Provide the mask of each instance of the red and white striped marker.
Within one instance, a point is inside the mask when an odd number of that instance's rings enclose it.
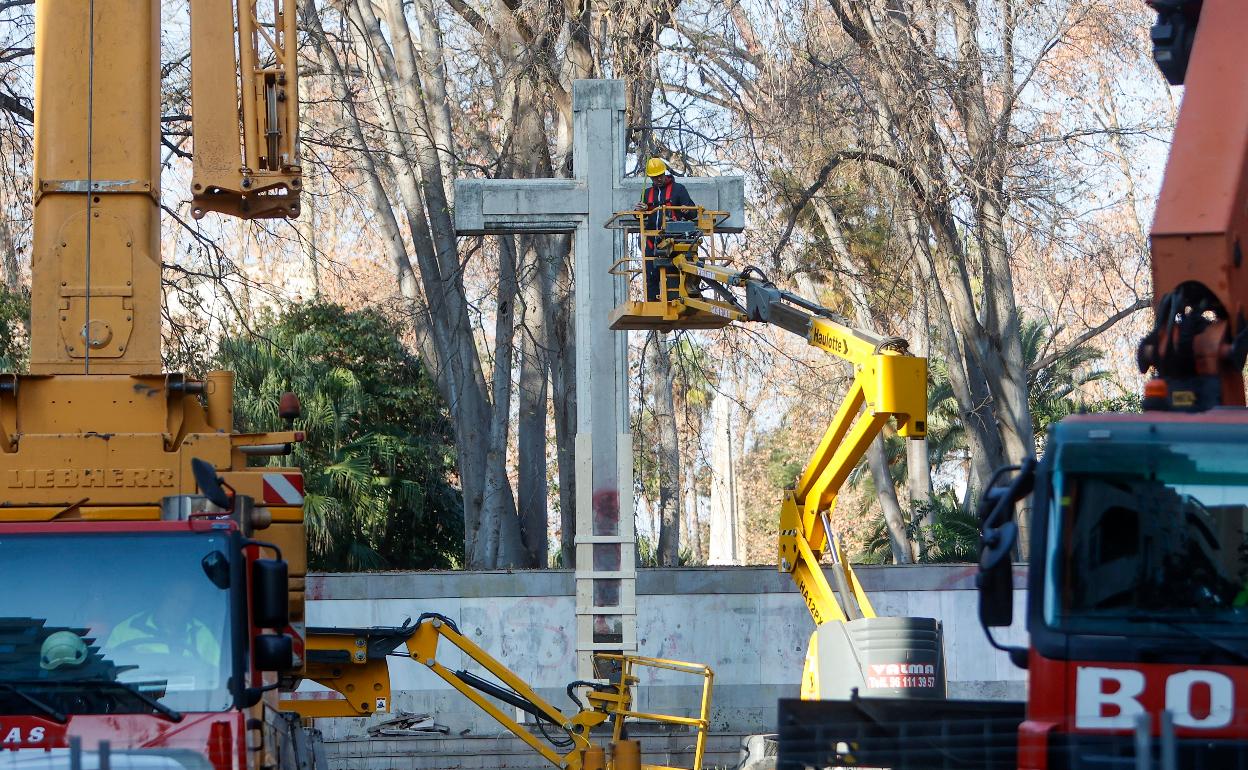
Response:
[[[303,478],[301,473],[265,473],[262,478],[263,486],[263,500],[265,504],[282,505],[302,505],[304,499],[303,494]]]

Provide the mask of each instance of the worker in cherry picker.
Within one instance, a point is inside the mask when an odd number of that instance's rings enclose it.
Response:
[[[675,180],[667,163],[660,158],[651,157],[646,164],[646,173],[652,184],[643,192],[641,209],[652,212],[645,219],[645,230],[659,230],[669,219],[690,220],[697,218],[692,208],[670,212],[658,210],[665,206],[684,206],[691,207],[695,205],[686,188]],[[644,243],[646,295],[648,301],[659,301],[659,269],[653,259],[657,243],[655,238],[646,238]]]

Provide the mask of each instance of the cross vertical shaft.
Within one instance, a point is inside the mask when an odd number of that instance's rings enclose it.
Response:
[[[578,628],[578,675],[591,676],[593,650],[636,651],[635,550],[632,481],[632,447],[626,391],[627,363],[627,335],[617,334],[609,328],[609,310],[624,300],[627,288],[622,277],[609,273],[610,265],[623,250],[623,233],[602,227],[615,210],[615,190],[619,188],[623,170],[625,140],[624,83],[617,80],[582,80],[574,83],[574,175],[587,189],[587,216],[578,224],[575,260],[576,297],[577,495],[576,571]]]

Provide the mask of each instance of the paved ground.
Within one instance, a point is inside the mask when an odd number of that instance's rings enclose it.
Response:
[[[500,736],[349,738],[326,742],[326,753],[330,770],[493,770],[497,769],[534,770],[551,767],[543,758],[516,738],[505,734]],[[692,767],[694,737],[689,734],[642,734],[635,732],[633,736],[642,741],[644,763],[680,767]],[[709,735],[704,768],[735,768],[739,761],[740,746],[744,736],[739,733],[721,733]]]

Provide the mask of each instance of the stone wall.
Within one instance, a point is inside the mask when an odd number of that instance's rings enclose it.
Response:
[[[775,702],[782,697],[796,697],[807,640],[814,626],[789,577],[765,567],[640,569],[637,586],[639,655],[708,663],[715,671],[712,728],[719,733],[766,732],[774,728]],[[437,612],[455,619],[461,630],[515,671],[555,705],[572,710],[563,689],[575,676],[575,631],[572,571],[315,574],[308,578],[308,625],[349,627],[399,624],[424,612]],[[1025,698],[1025,674],[989,645],[977,621],[973,565],[924,565],[904,567],[860,567],[857,571],[879,615],[933,616],[943,621],[950,698]],[[494,736],[502,729],[419,663],[397,658],[391,664],[394,709],[431,714],[455,736]],[[697,710],[699,681],[678,674],[664,672],[644,678],[637,694],[640,709],[690,716]],[[366,720],[321,720],[327,739],[338,740],[364,735]],[[475,669],[448,647],[440,659],[447,667]],[[1025,643],[1021,622],[999,635],[1004,642]],[[1017,617],[1023,605],[1023,568],[1015,575]],[[315,685],[304,685],[301,697],[317,697]]]

